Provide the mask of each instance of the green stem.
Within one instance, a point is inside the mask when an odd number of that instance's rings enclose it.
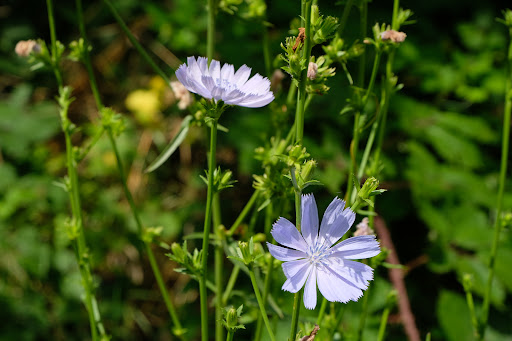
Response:
[[[292,82],[290,85],[289,91],[288,92],[286,104],[288,109],[291,109],[293,106],[295,101],[294,100],[296,97],[297,86]]]
[[[170,314],[172,320],[175,327],[173,331],[180,339],[184,339],[183,335],[186,330],[182,328],[181,324],[179,320],[174,306],[171,301],[166,288],[153,252],[149,244],[144,242],[150,264],[152,269],[160,291],[161,293],[165,292],[167,294],[162,294],[165,304]]]
[[[262,297],[264,304],[266,304],[271,285],[272,279],[273,266],[274,262],[273,261],[273,257],[269,257],[267,265],[267,271],[265,277],[264,284],[264,288]],[[268,240],[272,240],[275,243],[272,239],[270,232],[272,224],[272,212],[273,210],[271,202],[266,208],[265,223],[265,232]],[[262,316],[258,316],[257,325],[255,334],[254,341],[260,341],[262,332],[263,323]]]
[[[231,341],[233,340],[234,332],[231,328],[229,330],[228,328],[227,338],[226,336],[226,341]]]
[[[263,319],[271,340],[275,341],[275,337],[269,322],[267,314],[264,303],[260,294],[257,283],[254,273],[254,269],[252,264],[249,267],[249,273],[250,277],[256,297]]]
[[[289,341],[295,341],[297,330],[300,311],[300,303],[302,295],[302,289],[294,294],[294,299],[292,317],[292,321],[290,333]],[[301,231],[301,194],[298,190],[295,193],[295,199],[296,221],[296,226],[299,232]]]
[[[368,6],[367,1],[362,1],[360,12],[360,18],[361,16],[360,25],[360,37],[361,41],[366,37],[367,33],[367,26]],[[364,49],[360,57],[357,84],[359,87],[363,87],[365,77],[366,59],[366,53]]]
[[[505,102],[503,126],[501,161],[496,215],[494,226],[494,235],[491,250],[491,254],[489,262],[489,272],[485,291],[480,324],[480,340],[484,339],[486,328],[487,327],[490,304],[490,300],[495,269],[495,264],[499,243],[499,238],[502,227],[501,217],[503,205],[503,201],[507,172],[507,168],[510,134],[511,117],[512,107],[512,27],[509,30],[510,39],[508,51],[508,62],[507,79],[505,91]]]
[[[213,58],[215,41],[215,20],[216,4],[216,0],[208,0],[208,7],[207,30],[207,50],[208,66]]]
[[[306,68],[302,70],[300,79],[299,84],[299,89],[297,97],[297,102],[295,123],[296,131],[296,142],[300,144],[302,143],[304,126],[304,117],[305,105],[307,94],[306,95],[307,72],[307,67],[309,64],[311,53],[311,10],[312,0],[302,0],[302,5],[304,8],[303,18],[305,18],[305,37],[303,54],[303,58],[306,62]]]
[[[69,182],[68,191],[73,220],[72,222],[76,235],[73,240],[75,255],[80,272],[82,283],[85,293],[85,304],[88,315],[92,341],[98,340],[98,330],[102,337],[106,335],[97,306],[96,299],[93,292],[94,288],[86,241],[82,221],[82,210],[80,200],[77,170],[77,161],[74,155],[74,148],[71,141],[71,131],[70,127],[71,123],[68,118],[68,109],[71,102],[68,97],[64,103],[63,92],[64,90],[62,78],[59,67],[59,62],[57,54],[57,42],[53,9],[53,4],[51,0],[47,0],[48,19],[51,37],[51,53],[52,67],[58,84],[59,90],[62,100],[60,110],[61,123],[63,132],[65,137],[66,151],[66,160]]]
[[[122,159],[118,149],[114,134],[108,126],[106,129],[108,137],[116,158],[118,170],[125,195],[130,207],[133,216],[137,226],[139,238],[145,245],[154,275],[157,281],[162,296],[174,325],[176,331],[182,332],[183,330],[178,318],[174,307],[163,282],[161,273],[155,261],[153,252],[143,237],[143,225],[132,195],[127,185],[127,177],[124,168]],[[101,110],[104,106],[100,97],[89,54],[87,47],[84,51],[83,61],[86,67],[89,76],[90,84],[98,108],[101,115]],[[81,0],[76,0],[77,14],[78,21],[81,36],[88,47],[88,42],[86,33]],[[178,335],[182,339],[186,338],[182,335]]]
[[[237,279],[240,271],[240,266],[236,264],[235,264],[231,273],[230,277],[226,286],[226,288],[222,297],[222,306],[226,306]]]
[[[469,287],[465,282],[463,286],[466,294],[466,299],[471,318],[471,320],[476,340],[480,339],[479,329],[479,325],[478,320],[476,314],[474,302],[472,293]]]
[[[357,172],[356,166],[358,149],[359,147],[359,139],[361,130],[359,126],[360,126],[360,121],[361,113],[364,109],[368,101],[374,87],[381,55],[381,51],[377,50],[373,65],[372,72],[370,79],[369,85],[365,94],[362,100],[360,109],[356,112],[354,121],[353,134],[353,138],[351,142],[350,149],[351,161],[349,169],[349,178],[346,196],[346,200],[350,202],[354,200],[356,193],[353,193],[354,186],[350,180],[351,175]]]
[[[354,2],[354,0],[348,0],[343,10],[342,17],[341,16],[340,24],[338,28],[338,35],[341,36],[346,25],[351,8],[353,6]]]
[[[362,312],[360,316],[359,324],[357,334],[356,340],[359,341],[363,339],[363,334],[367,316],[368,312],[368,306],[369,286],[368,288],[363,296],[362,308]]]
[[[207,200],[205,213],[204,230],[202,249],[202,261],[201,265],[202,271],[199,283],[200,289],[201,323],[202,341],[208,341],[208,312],[206,282],[207,278],[208,250],[210,233],[212,218],[212,207],[214,192],[214,174],[216,163],[217,124],[217,119],[211,119],[210,144],[209,160],[208,171],[208,179]]]
[[[219,193],[215,193],[213,199],[213,227],[216,235],[217,243],[215,244],[214,263],[214,273],[216,289],[215,308],[215,318],[216,322],[215,327],[215,339],[218,341],[222,341],[224,338],[224,327],[222,323],[223,313],[222,297],[223,295],[223,270],[224,251],[223,246],[224,234],[223,227],[221,227],[221,219]]]
[[[59,67],[58,68],[57,51],[57,41],[56,34],[54,17],[53,10],[53,5],[51,0],[47,0],[47,6],[49,26],[50,30],[51,42],[51,59],[54,72],[59,88],[62,87],[63,82]]]
[[[322,301],[322,302],[317,319],[317,322],[316,322],[319,326],[323,326],[321,324],[323,319],[328,302],[326,298],[324,297]]]
[[[259,191],[256,190],[251,197],[242,211],[228,231],[227,230],[226,235],[229,237],[233,236],[233,235],[238,227],[245,218],[251,209],[259,195]]]
[[[119,14],[114,6],[110,0],[103,0],[109,9],[123,31],[131,43],[140,54],[143,58],[150,66],[165,82],[170,87],[170,80],[167,76],[165,72],[155,63],[146,51],[131,32],[124,21]]]
[[[386,306],[381,317],[380,325],[379,328],[377,341],[384,341],[385,331],[386,331],[387,323],[390,311],[390,307],[388,306]]]
[[[262,41],[263,47],[263,53],[265,68],[266,74],[269,79],[272,75],[272,71],[271,58],[270,50],[269,35],[268,28],[263,21],[262,26],[262,33],[263,37]]]

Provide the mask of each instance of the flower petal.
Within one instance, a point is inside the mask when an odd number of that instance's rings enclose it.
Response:
[[[321,269],[319,268],[317,272],[317,282],[319,290],[326,299],[332,302],[341,302],[346,303],[351,300],[356,302],[363,294],[362,290],[356,287],[339,275],[329,267],[324,267]]]
[[[299,251],[271,244],[267,242],[267,246],[272,256],[277,259],[283,261],[289,261],[296,260],[302,258],[306,258],[307,254],[301,251]]]
[[[365,289],[369,286],[369,281],[373,279],[373,269],[369,266],[365,264],[358,262],[347,260],[331,256],[328,262],[324,264],[339,276],[352,285],[360,289]]]
[[[319,224],[317,207],[315,199],[313,195],[309,194],[310,195],[302,195],[301,206],[302,215],[301,222],[301,232],[307,244],[311,246],[314,246],[317,240]]]
[[[379,245],[374,235],[366,235],[364,236],[358,236],[349,238],[332,247],[331,250],[333,252],[332,256],[340,257],[344,259],[363,259],[373,257],[377,255],[381,252]]]
[[[226,64],[223,65],[221,71],[221,79],[224,81],[231,83],[234,75],[234,66],[226,63]]]
[[[315,266],[312,266],[304,290],[303,300],[306,308],[311,310],[315,308],[316,307],[317,299],[317,274],[316,276],[317,271]]]
[[[344,209],[345,201],[338,198],[335,198],[328,207],[322,219],[318,240],[321,244],[329,247],[337,241],[346,233],[353,223],[355,219],[355,213],[350,208]]]
[[[247,96],[236,105],[247,107],[250,108],[257,108],[265,106],[274,100],[274,96],[272,92],[268,92],[268,93],[262,96],[263,95],[256,95],[252,94],[246,95]]]
[[[236,86],[239,89],[246,83],[249,78],[251,72],[251,68],[244,64],[237,70],[232,79],[232,81]]]
[[[303,252],[307,252],[308,246],[304,240],[302,236],[296,228],[291,222],[286,219],[281,217],[274,224],[271,233],[275,240],[279,243],[283,245]]]
[[[288,291],[294,293],[298,292],[303,286],[311,270],[310,267],[312,267],[308,259],[303,260],[299,260],[286,262],[282,264],[283,270],[287,279],[283,285],[282,290]]]
[[[213,78],[215,82],[218,82],[219,81],[221,76],[220,69],[220,62],[212,59],[210,65],[208,69],[209,75]]]

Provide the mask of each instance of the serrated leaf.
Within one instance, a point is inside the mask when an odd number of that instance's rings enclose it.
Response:
[[[147,173],[152,172],[163,164],[174,152],[184,140],[189,130],[191,122],[193,118],[190,114],[184,118],[181,125],[180,130],[177,135],[173,138],[163,151],[148,167],[145,171]]]

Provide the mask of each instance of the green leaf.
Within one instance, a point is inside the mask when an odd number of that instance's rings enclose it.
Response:
[[[190,124],[193,118],[190,114],[184,118],[184,119],[181,125],[180,130],[173,140],[171,140],[164,150],[148,167],[144,172],[148,173],[153,171],[159,167],[170,157],[183,141],[187,134],[190,127]]]
[[[466,302],[462,296],[449,291],[443,290],[441,293],[437,302],[437,315],[439,323],[440,324],[445,335],[445,340],[452,341],[457,341],[464,340],[469,341],[474,340],[472,326],[469,311]]]

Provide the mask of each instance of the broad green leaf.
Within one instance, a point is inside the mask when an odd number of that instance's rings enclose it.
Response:
[[[445,336],[444,340],[453,341],[459,341],[463,340],[468,341],[474,340],[473,331],[470,315],[466,302],[463,296],[447,290],[443,290],[440,294],[437,303],[437,317]]]
[[[150,165],[145,171],[147,173],[153,171],[162,165],[174,152],[184,140],[188,132],[193,116],[189,115],[184,118],[184,119],[181,125],[180,130],[173,140],[171,140],[164,150]]]

